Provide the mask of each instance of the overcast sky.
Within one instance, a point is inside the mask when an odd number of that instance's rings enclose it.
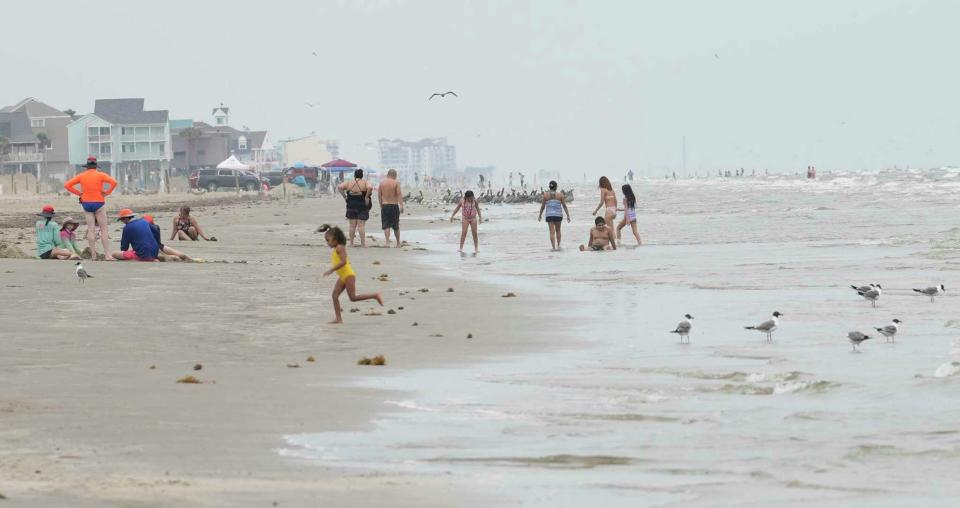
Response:
[[[959,2],[914,0],[774,1],[471,1],[467,0],[295,1],[142,1],[4,0],[0,5],[2,23],[0,103],[10,104],[31,95],[62,109],[90,112],[95,98],[146,97],[148,108],[169,109],[173,118],[209,119],[211,108],[222,102],[232,108],[232,124],[270,130],[274,139],[315,133],[341,140],[344,157],[373,165],[376,138],[447,136],[458,148],[459,166],[493,164],[505,170],[557,169],[569,175],[622,175],[628,168],[646,174],[681,168],[683,135],[687,138],[688,171],[739,167],[794,171],[812,163],[822,169],[960,165],[960,69],[957,65]],[[461,97],[426,102],[433,91],[455,90]]]

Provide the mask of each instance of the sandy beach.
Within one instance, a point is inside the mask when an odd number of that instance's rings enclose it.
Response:
[[[110,205],[154,213],[166,233],[176,204],[189,201],[202,224],[219,242],[172,243],[205,263],[86,263],[94,279],[79,287],[70,262],[1,259],[3,354],[0,358],[0,490],[12,506],[466,506],[826,506],[923,504],[948,507],[959,493],[949,474],[960,464],[953,399],[960,374],[960,341],[952,288],[960,242],[954,218],[957,170],[925,171],[827,174],[813,182],[792,176],[734,179],[647,180],[636,184],[643,248],[628,238],[617,252],[577,253],[591,223],[596,189],[579,186],[560,252],[552,252],[535,204],[485,207],[479,256],[456,254],[459,231],[446,205],[410,206],[403,219],[405,248],[372,247],[349,251],[361,291],[382,290],[387,306],[344,303],[346,325],[330,327],[332,279],[320,279],[331,254],[314,228],[322,222],[342,222],[342,200],[331,198],[260,201],[226,196],[118,196]],[[875,337],[852,353],[846,332],[882,326],[896,317],[904,323],[895,343]],[[759,323],[776,310],[784,315],[771,341],[743,326]],[[0,216],[21,222],[41,201],[8,201]],[[848,286],[882,282],[885,293],[874,308]],[[2,240],[30,249],[31,231],[4,226]],[[695,316],[689,345],[670,332],[686,312]],[[933,303],[910,288],[945,283],[948,291]],[[385,367],[359,366],[356,360],[381,354],[388,359]],[[66,198],[53,203],[61,212],[75,205]],[[191,374],[203,384],[175,383]]]
[[[450,506],[458,494],[453,485],[431,478],[337,470],[283,457],[276,452],[287,433],[364,428],[390,392],[350,386],[356,378],[381,378],[409,369],[470,364],[486,357],[516,353],[536,346],[530,335],[544,320],[529,316],[523,298],[500,298],[508,289],[494,285],[459,282],[412,261],[425,253],[415,245],[402,249],[350,249],[360,290],[382,290],[387,305],[353,305],[344,298],[346,325],[326,325],[333,315],[329,295],[333,280],[319,277],[329,262],[329,250],[314,229],[321,222],[338,222],[342,216],[342,200],[330,198],[281,201],[239,201],[184,195],[115,197],[110,205],[152,213],[167,235],[174,207],[189,202],[202,224],[219,242],[169,242],[206,263],[85,263],[94,278],[79,287],[69,262],[0,259],[3,304],[0,308],[4,354],[0,356],[0,491],[11,506],[268,506],[275,501],[281,506]],[[23,229],[40,200],[4,201],[3,239],[33,254],[32,229]],[[431,212],[409,206],[404,228],[433,228]],[[389,363],[384,367],[357,366],[358,358],[384,353]],[[53,200],[61,216],[74,212],[74,199]],[[376,216],[370,222],[375,246],[383,244]],[[177,384],[177,378],[195,375],[203,384]],[[496,321],[476,319],[477,311],[496,314]]]

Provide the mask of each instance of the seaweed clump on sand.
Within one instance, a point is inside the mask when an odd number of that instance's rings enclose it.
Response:
[[[502,298],[512,298],[518,296],[513,292],[509,292],[503,295],[502,294]]]
[[[202,381],[195,377],[191,375],[189,375],[179,379],[176,381],[177,383],[190,384],[202,384]]]
[[[382,366],[386,365],[386,358],[382,355],[378,355],[371,358],[364,357],[357,361],[357,365],[365,365]]]

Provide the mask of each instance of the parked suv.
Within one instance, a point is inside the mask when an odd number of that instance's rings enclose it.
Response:
[[[202,169],[193,173],[189,179],[192,188],[203,188],[211,192],[215,191],[219,188],[236,188],[238,179],[240,187],[249,191],[254,191],[258,190],[260,186],[260,182],[257,176],[247,172],[235,170],[217,169]]]

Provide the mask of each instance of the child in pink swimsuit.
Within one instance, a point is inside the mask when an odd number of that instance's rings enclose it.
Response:
[[[462,227],[459,250],[462,253],[468,229],[471,229],[475,249],[474,253],[477,253],[479,249],[477,228],[480,221],[482,221],[482,212],[472,190],[469,190],[465,192],[463,197],[452,213],[450,221],[453,222],[457,213],[462,210]]]

